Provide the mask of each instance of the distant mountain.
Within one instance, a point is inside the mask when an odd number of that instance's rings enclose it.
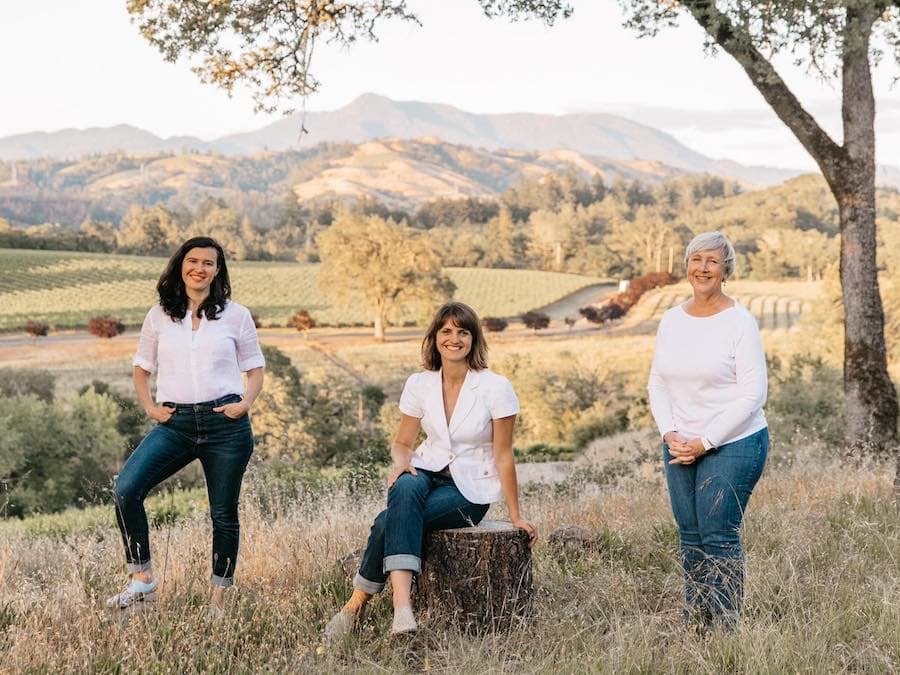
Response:
[[[0,138],[0,159],[9,161],[47,157],[61,159],[72,159],[99,154],[110,154],[120,152],[130,154],[155,154],[165,152],[178,153],[193,150],[215,150],[211,145],[196,138],[187,136],[162,139],[150,132],[125,124],[107,128],[66,129],[50,133],[44,132],[33,132]]]
[[[248,157],[201,153],[134,155],[116,153],[59,161],[23,160],[0,168],[0,217],[24,225],[52,222],[76,225],[86,218],[117,222],[131,204],[151,205],[161,203],[175,209],[192,210],[206,197],[220,198],[257,222],[270,222],[292,192],[302,205],[331,200],[352,201],[373,198],[391,207],[411,211],[428,201],[439,197],[498,197],[503,191],[527,178],[574,172],[586,181],[599,173],[608,185],[620,179],[653,183],[686,172],[660,163],[641,160],[613,160],[582,155],[569,149],[536,152],[479,149],[425,138],[413,140],[385,139],[357,144],[320,144],[302,151],[260,152]]]
[[[800,172],[766,167],[746,167],[734,162],[713,160],[686,147],[670,135],[619,116],[597,113],[546,115],[523,113],[485,115],[466,112],[449,105],[410,101],[400,102],[373,94],[365,94],[339,110],[292,115],[253,132],[231,135],[207,142],[188,136],[162,139],[148,132],[125,125],[107,129],[67,130],[51,133],[24,134],[0,139],[0,158],[5,160],[44,157],[69,158],[120,151],[131,154],[167,152],[212,151],[228,155],[249,155],[257,152],[307,148],[322,142],[362,143],[383,138],[408,139],[431,137],[450,143],[478,148],[535,151],[565,150],[616,161],[648,160],[692,172],[708,172],[737,179],[752,185],[776,184]]]

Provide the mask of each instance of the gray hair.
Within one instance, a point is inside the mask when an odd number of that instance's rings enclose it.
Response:
[[[727,238],[719,231],[703,232],[695,236],[688,245],[684,257],[684,263],[686,268],[690,257],[700,251],[705,251],[712,250],[721,251],[724,258],[724,279],[728,279],[733,275],[735,270],[736,256],[735,249]]]

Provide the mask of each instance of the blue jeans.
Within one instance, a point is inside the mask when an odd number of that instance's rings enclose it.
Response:
[[[225,587],[232,585],[237,558],[239,539],[238,503],[243,476],[253,450],[253,437],[248,415],[233,420],[221,413],[213,412],[211,408],[242,399],[237,395],[230,395],[214,401],[195,404],[163,404],[176,409],[169,421],[155,426],[127,460],[116,480],[114,493],[117,521],[124,543],[128,571],[132,573],[150,569],[150,552],[148,524],[143,502],[150,490],[194,460],[199,458],[206,479],[213,530],[212,561],[212,584]]]
[[[389,572],[393,570],[409,570],[417,573],[421,572],[422,541],[425,533],[434,530],[464,527],[478,524],[489,510],[489,505],[469,502],[460,492],[450,476],[443,473],[416,469],[417,475],[403,473],[388,492],[387,508],[377,516],[372,526],[359,571],[354,580],[354,588],[373,594],[379,592],[384,588]]]
[[[716,448],[689,465],[668,464],[672,457],[664,443],[664,464],[672,510],[679,529],[681,559],[684,570],[686,585],[687,617],[699,619],[704,624],[720,623],[726,626],[734,625],[742,605],[744,576],[744,555],[739,535],[740,526],[752,491],[763,471],[769,444],[768,430],[764,428],[749,436]]]

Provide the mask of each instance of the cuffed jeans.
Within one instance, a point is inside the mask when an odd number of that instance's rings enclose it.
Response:
[[[377,516],[372,526],[359,571],[354,580],[354,588],[373,594],[381,592],[391,570],[409,570],[415,573],[421,572],[422,541],[425,533],[435,530],[472,526],[481,522],[490,505],[470,503],[460,492],[449,475],[416,468],[417,475],[405,473],[400,476],[388,492],[387,508]]]
[[[689,465],[668,464],[672,457],[664,443],[664,466],[673,513],[679,529],[681,561],[684,569],[686,589],[687,617],[701,620],[703,624],[719,623],[730,627],[736,620],[742,606],[744,577],[744,555],[739,534],[741,523],[752,491],[761,475],[766,460],[769,442],[768,429],[763,429],[749,436],[716,448]]]
[[[211,583],[225,587],[232,586],[239,542],[238,503],[243,476],[253,450],[253,437],[248,415],[233,420],[220,412],[213,412],[212,408],[241,400],[239,395],[230,395],[217,400],[195,404],[163,404],[176,409],[169,421],[155,426],[127,460],[116,480],[114,493],[117,519],[124,543],[128,571],[132,573],[150,569],[149,532],[144,500],[150,490],[194,460],[199,458],[206,479],[213,530]]]

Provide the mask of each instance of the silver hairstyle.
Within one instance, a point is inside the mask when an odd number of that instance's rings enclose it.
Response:
[[[735,249],[727,238],[719,231],[703,232],[695,236],[688,245],[685,254],[684,259],[685,269],[691,256],[700,251],[706,251],[710,250],[721,251],[724,258],[724,279],[730,278],[734,273],[736,261],[736,256]]]

